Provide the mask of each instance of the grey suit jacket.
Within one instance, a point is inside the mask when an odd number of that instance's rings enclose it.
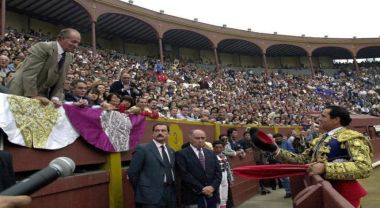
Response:
[[[148,143],[140,145],[137,147],[133,155],[130,165],[128,169],[128,174],[129,180],[134,188],[135,194],[135,200],[137,203],[150,204],[155,204],[159,203],[163,193],[164,187],[164,179],[165,175],[164,168],[164,163],[162,158],[157,147],[153,141]],[[170,162],[172,167],[174,177],[175,156],[174,152],[171,148],[167,148],[169,153]]]
[[[56,40],[51,42],[41,42],[34,45],[29,49],[30,54],[26,58],[18,67],[13,80],[8,84],[9,92],[12,94],[30,97],[40,95],[49,98],[56,96],[62,101],[64,97],[63,92],[63,85],[69,66],[73,59],[73,54],[67,52],[62,69],[58,69],[58,49]]]

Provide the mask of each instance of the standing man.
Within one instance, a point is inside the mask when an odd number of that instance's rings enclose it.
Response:
[[[327,180],[329,180],[333,187],[355,207],[359,207],[361,198],[365,196],[367,193],[356,180],[369,177],[372,171],[372,160],[371,162],[372,151],[371,144],[364,135],[358,132],[344,128],[349,125],[351,121],[349,112],[344,108],[337,106],[328,106],[322,112],[320,118],[320,131],[324,133],[310,142],[311,147],[307,149],[301,154],[296,154],[280,148],[275,151],[276,159],[289,163],[310,163],[307,172],[311,175],[321,175]]]
[[[222,176],[219,162],[214,152],[205,148],[206,134],[203,130],[196,129],[191,131],[189,136],[190,144],[189,146],[183,149],[176,154],[176,163],[181,179],[181,195],[182,204],[187,208],[216,208],[220,200],[218,191],[221,181]]]
[[[40,100],[42,104],[47,105],[51,100],[56,106],[60,106],[64,97],[63,90],[63,84],[68,70],[74,56],[73,52],[78,46],[81,40],[81,34],[76,30],[71,28],[67,28],[60,31],[57,37],[57,41],[45,42],[41,42],[34,45],[30,48],[29,53],[30,53],[17,69],[14,79],[9,84],[9,90],[11,94],[19,95],[34,98]]]
[[[273,135],[273,139],[274,138],[276,143],[281,149],[289,151],[294,153],[294,149],[292,145],[287,139],[287,137],[285,137],[281,134],[279,133],[277,133]],[[288,198],[292,197],[291,187],[290,185],[290,181],[289,177],[283,177],[285,178],[280,178],[281,183],[284,188],[286,193],[285,194],[284,198]],[[281,163],[278,160],[273,159],[273,164]],[[275,186],[277,185],[275,184],[274,184]]]
[[[221,170],[222,174],[222,178],[221,183],[219,189],[220,197],[220,201],[219,208],[229,208],[233,207],[231,188],[231,185],[233,181],[234,180],[232,171],[229,163],[227,158],[223,153],[224,148],[225,144],[222,140],[217,140],[212,143],[214,152],[217,156]]]
[[[135,192],[136,207],[141,208],[176,208],[176,202],[174,170],[175,159],[173,150],[165,144],[168,138],[169,132],[169,128],[166,124],[158,123],[153,126],[153,141],[148,143],[139,145],[133,155],[128,171],[128,176]]]

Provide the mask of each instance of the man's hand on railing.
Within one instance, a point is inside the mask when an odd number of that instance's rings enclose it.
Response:
[[[55,108],[58,108],[62,106],[62,102],[60,101],[58,97],[52,97],[51,100],[52,103],[54,104]]]
[[[307,165],[308,167],[307,172],[309,176],[316,175],[321,175],[325,173],[325,164],[323,163],[317,162],[313,162],[315,163],[311,163]]]
[[[49,99],[48,98],[41,96],[34,96],[30,98],[34,99],[39,100],[42,105],[45,106],[49,105],[50,102],[56,107],[54,108],[58,108],[62,106],[62,102],[60,101],[58,97],[52,97],[50,101]]]
[[[40,96],[34,96],[30,98],[35,99],[40,101],[40,102],[43,106],[47,106],[50,102],[50,100],[48,98]]]
[[[80,107],[83,107],[81,108],[86,107],[88,106],[88,101],[86,99],[82,99],[82,98],[78,101],[73,103],[73,105]]]

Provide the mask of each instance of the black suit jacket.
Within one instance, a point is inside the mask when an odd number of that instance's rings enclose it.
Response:
[[[204,170],[198,158],[198,157],[190,146],[189,146],[176,153],[176,163],[177,169],[181,178],[181,196],[182,204],[189,205],[198,204],[202,198],[212,201],[219,202],[219,194],[218,190],[220,185],[222,176],[219,163],[215,153],[207,149],[203,149],[204,154],[205,158],[205,164],[206,168]],[[202,194],[202,189],[206,186],[212,186],[215,190],[213,197],[209,198]]]
[[[7,152],[0,150],[0,191],[2,191],[15,184],[15,178],[13,170],[12,159],[11,155]]]
[[[130,86],[130,90],[126,91],[125,89],[124,91],[124,86],[122,82],[122,81],[119,80],[111,84],[110,89],[110,93],[115,93],[121,96],[122,97],[127,95],[133,97],[135,100],[137,96],[141,96],[142,94],[143,93],[134,86]]]
[[[132,157],[130,165],[128,169],[128,174],[129,180],[134,188],[135,194],[135,200],[137,203],[148,204],[155,204],[159,203],[163,193],[164,187],[164,179],[165,175],[164,164],[163,160],[157,147],[153,141],[145,144],[138,145]],[[174,150],[173,150],[167,146],[167,149],[169,153],[170,162],[173,170],[174,170],[175,162]],[[172,197],[175,199],[175,196]]]
[[[90,100],[86,97],[79,97],[75,96],[72,92],[67,92],[69,93],[65,93],[65,96],[64,101],[71,102],[77,102],[81,99],[84,99],[88,101]]]

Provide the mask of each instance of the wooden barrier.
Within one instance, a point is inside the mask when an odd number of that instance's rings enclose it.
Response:
[[[336,191],[329,182],[325,180],[319,175],[310,176],[291,177],[291,182],[292,192],[294,196],[293,203],[293,208],[343,208],[354,208],[351,204]]]
[[[73,207],[90,208],[97,207],[101,208],[108,207],[116,208],[127,207],[134,207],[134,194],[132,188],[127,179],[127,167],[132,156],[133,149],[127,152],[110,154],[97,149],[79,138],[72,144],[64,148],[55,151],[31,149],[12,144],[6,141],[4,143],[4,149],[12,153],[14,161],[14,167],[16,175],[19,179],[27,176],[33,172],[46,167],[49,162],[55,158],[61,156],[66,156],[72,158],[75,162],[77,166],[77,170],[73,176],[59,179],[32,195],[33,199],[31,207],[51,207],[60,208]],[[210,142],[214,141],[221,133],[226,133],[227,129],[233,127],[237,129],[241,136],[248,126],[244,125],[223,125],[219,124],[161,119],[157,121],[148,120],[146,129],[140,143],[151,141],[152,129],[153,123],[160,122],[168,123],[170,127],[169,145],[176,150],[180,149],[182,145],[188,141],[187,136],[190,130],[195,128],[202,129],[207,133],[207,140]],[[307,182],[308,180],[292,178],[293,193],[296,196],[294,202],[299,207],[304,207],[315,199],[322,199],[323,203],[327,200],[336,199],[336,195],[326,183],[316,180]],[[232,189],[235,205],[239,205],[256,194],[259,190],[257,180],[250,180],[236,177]],[[300,130],[301,127],[295,126],[287,127],[258,127],[266,133],[281,133],[285,135],[289,134],[293,129]],[[229,160],[233,167],[256,164],[253,156],[253,152],[248,152],[247,157],[243,159],[237,158]],[[375,160],[380,160],[380,139],[375,139],[371,141],[375,151]],[[306,193],[299,196],[296,194],[302,192]],[[334,202],[328,202],[339,208]],[[330,206],[324,205],[320,207],[328,207]],[[312,186],[312,188],[304,189]]]

